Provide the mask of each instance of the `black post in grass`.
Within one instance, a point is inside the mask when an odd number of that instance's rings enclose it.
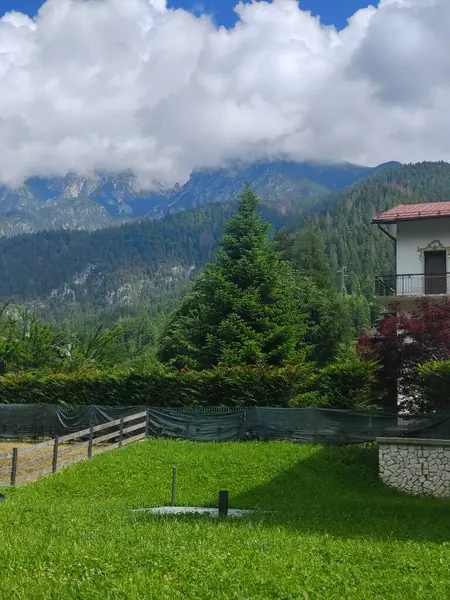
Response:
[[[219,494],[218,513],[220,517],[226,517],[228,513],[228,495],[229,495],[227,490],[222,490],[218,492],[220,493]]]
[[[15,486],[16,482],[17,469],[18,455],[18,448],[13,448],[12,453],[11,474],[10,480],[10,484],[11,486]]]

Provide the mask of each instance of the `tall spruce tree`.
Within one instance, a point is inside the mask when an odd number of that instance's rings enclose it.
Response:
[[[217,255],[216,263],[208,265],[195,281],[192,289],[169,319],[161,337],[159,347],[159,359],[179,367],[187,366],[197,369],[209,368],[215,365],[259,364],[280,365],[296,360],[298,341],[304,332],[304,320],[296,311],[296,282],[291,269],[280,257],[269,238],[269,226],[257,212],[258,198],[248,184],[240,195],[239,206],[235,216],[227,221]]]
[[[286,229],[280,231],[275,234],[274,238],[283,258],[290,261],[297,270],[304,274],[309,276],[321,289],[332,289],[333,283],[330,267],[329,260],[326,254],[325,243],[322,234],[307,227],[302,229],[294,234],[290,234]]]

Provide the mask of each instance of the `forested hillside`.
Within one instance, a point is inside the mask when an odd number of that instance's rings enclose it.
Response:
[[[159,303],[162,297],[178,296],[184,288],[184,284],[202,264],[213,257],[214,244],[221,234],[224,221],[232,214],[233,205],[212,203],[191,211],[180,211],[161,220],[143,221],[93,232],[77,231],[51,231],[6,238],[0,241],[0,298],[21,301],[38,301],[35,306],[44,310],[44,314],[57,316],[80,304],[87,308],[128,306],[143,302]],[[277,229],[289,224],[289,219],[267,205],[260,210]]]

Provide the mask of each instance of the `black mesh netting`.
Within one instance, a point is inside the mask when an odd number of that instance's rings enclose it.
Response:
[[[391,415],[373,411],[356,411],[309,408],[255,408],[222,410],[212,409],[191,410],[156,408],[149,408],[149,435],[156,437],[172,437],[203,441],[235,441],[252,439],[273,440],[326,444],[358,443],[372,441],[379,437],[418,437],[440,439],[450,439],[450,411],[428,415],[410,416]],[[146,406],[118,407],[92,406],[26,405],[2,404],[0,408],[0,438],[28,438],[61,435],[74,432],[145,410]]]

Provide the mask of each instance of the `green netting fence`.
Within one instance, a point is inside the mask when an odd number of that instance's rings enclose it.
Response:
[[[450,411],[426,415],[402,415],[363,410],[337,410],[313,408],[278,408],[254,407],[240,410],[215,408],[189,409],[172,409],[141,406],[119,407],[93,406],[70,406],[35,404],[0,405],[0,439],[25,439],[58,436],[78,431],[93,425],[99,425],[142,410],[149,410],[149,435],[156,437],[177,438],[204,441],[282,440],[302,443],[335,444],[361,443],[373,441],[378,437],[415,437],[441,439],[450,439]]]

